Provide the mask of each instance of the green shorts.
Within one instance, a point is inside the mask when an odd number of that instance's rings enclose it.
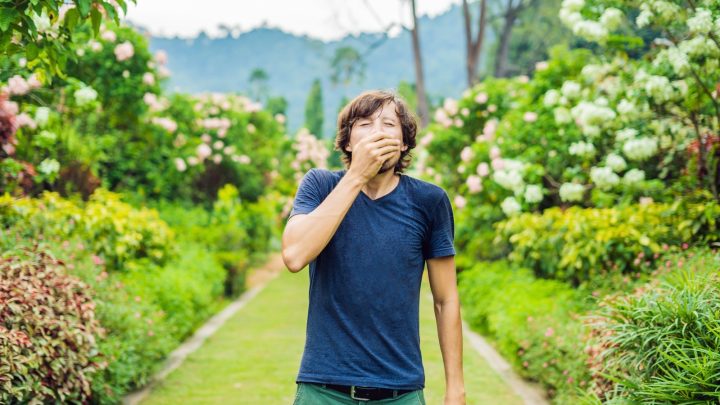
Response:
[[[297,386],[296,396],[293,405],[365,405],[382,404],[405,405],[426,405],[422,389],[406,393],[397,397],[380,400],[374,400],[364,401],[353,399],[348,395],[319,385],[299,382]]]

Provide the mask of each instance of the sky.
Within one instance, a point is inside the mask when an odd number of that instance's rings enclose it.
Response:
[[[126,19],[149,30],[154,36],[170,36],[193,37],[203,30],[210,36],[222,35],[217,25],[223,24],[232,28],[234,35],[265,25],[298,35],[305,35],[326,41],[339,39],[349,34],[384,31],[392,24],[396,24],[395,28],[389,32],[391,36],[400,32],[398,24],[409,25],[411,18],[410,7],[407,0],[137,0],[137,6],[129,1]],[[453,4],[459,4],[461,0],[416,0],[417,14],[434,16],[443,13]]]

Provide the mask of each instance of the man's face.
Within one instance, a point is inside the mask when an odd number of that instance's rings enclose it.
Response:
[[[347,151],[351,152],[355,145],[363,138],[377,133],[384,133],[395,139],[403,140],[402,129],[399,118],[395,110],[396,106],[393,102],[389,102],[367,117],[358,119],[354,124],[351,130],[349,143],[346,147]],[[402,152],[399,150],[385,161],[379,172],[380,173],[393,169],[399,160]],[[402,151],[406,151],[407,147],[403,142]]]

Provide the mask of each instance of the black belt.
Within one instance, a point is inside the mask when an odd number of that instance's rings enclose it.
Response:
[[[413,391],[411,390],[403,390],[382,388],[351,386],[328,384],[317,384],[323,387],[331,389],[350,395],[352,399],[364,401],[365,400],[380,400],[388,398],[393,398]]]

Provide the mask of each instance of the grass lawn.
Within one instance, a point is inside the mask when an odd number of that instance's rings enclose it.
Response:
[[[284,271],[212,336],[208,338],[203,346],[187,358],[181,367],[171,373],[165,381],[159,384],[143,404],[241,404],[245,405],[292,404],[296,388],[295,381],[304,345],[308,298],[308,273],[307,269],[295,274]],[[522,403],[474,351],[466,341],[464,345],[464,370],[468,404],[498,404],[509,405]],[[428,284],[426,278],[421,295],[421,341],[426,377],[425,397],[428,404],[442,404],[444,385],[443,367]]]

